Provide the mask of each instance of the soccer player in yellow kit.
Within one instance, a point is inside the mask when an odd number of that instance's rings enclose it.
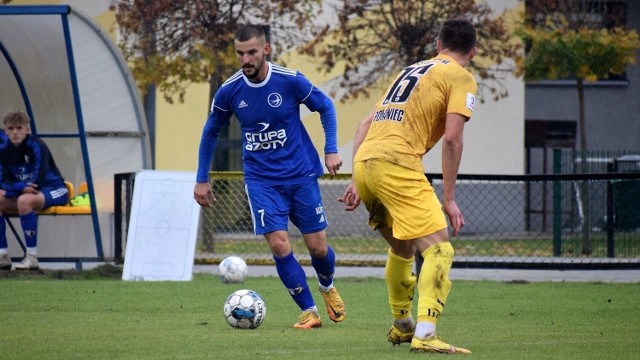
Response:
[[[468,20],[454,19],[443,23],[437,42],[438,55],[434,58],[416,63],[404,69],[389,87],[384,96],[358,126],[353,145],[353,178],[339,201],[343,202],[347,211],[354,210],[363,201],[369,213],[369,225],[380,233],[390,246],[385,271],[389,302],[394,322],[387,337],[394,345],[410,341],[412,352],[471,353],[467,349],[456,347],[446,343],[436,336],[436,323],[444,308],[451,286],[449,275],[454,253],[449,237],[445,211],[450,221],[454,237],[464,225],[464,219],[455,199],[455,187],[463,146],[463,126],[472,116],[477,88],[474,76],[463,68],[476,53],[476,30]],[[438,198],[424,174],[422,158],[442,137],[443,204]],[[412,319],[411,310],[416,277],[412,270],[416,249],[423,255],[424,261],[417,284],[418,296],[417,322]]]

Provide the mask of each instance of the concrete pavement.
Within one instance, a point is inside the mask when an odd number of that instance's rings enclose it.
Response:
[[[484,280],[508,282],[513,281],[523,281],[538,282],[543,281],[566,282],[605,282],[628,283],[640,283],[640,270],[533,270],[453,268],[450,274],[451,280]],[[379,266],[373,267],[361,267],[339,266],[336,269],[336,277],[365,277],[384,278],[384,268]],[[277,276],[275,265],[249,265],[249,276],[259,277],[264,276]],[[46,270],[75,269],[75,263],[58,263],[40,262],[40,267]],[[208,273],[218,275],[218,265],[212,264],[210,265],[194,265],[193,273]],[[105,264],[87,262],[82,265],[82,269],[90,269]],[[302,266],[308,277],[315,277],[315,271],[309,266]]]
[[[451,280],[470,280],[513,281],[524,281],[537,282],[541,281],[574,282],[606,282],[635,283],[640,282],[640,270],[541,270],[484,269],[468,269],[452,268],[450,275]],[[367,277],[384,278],[384,267],[340,267],[336,268],[336,277]],[[278,276],[274,265],[269,266],[249,265],[249,276]],[[194,273],[197,272],[217,274],[218,265],[194,265]],[[303,266],[307,276],[314,277],[315,273],[310,266]]]

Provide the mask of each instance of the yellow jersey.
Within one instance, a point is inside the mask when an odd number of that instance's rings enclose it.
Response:
[[[470,119],[475,103],[477,85],[473,75],[448,56],[440,54],[434,58],[416,63],[404,69],[389,87],[385,95],[376,105],[375,115],[365,138],[354,158],[354,162],[375,158],[382,159],[423,173],[422,158],[440,139],[444,135],[446,115],[450,113],[458,113]]]

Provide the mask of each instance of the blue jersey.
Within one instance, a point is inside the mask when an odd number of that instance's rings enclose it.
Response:
[[[16,147],[7,141],[0,148],[1,186],[6,190],[16,190],[19,194],[29,182],[37,185],[39,189],[50,187],[58,188],[65,187],[64,179],[58,169],[47,145],[40,139],[29,134],[22,143]]]
[[[238,119],[242,133],[243,155],[243,168],[245,181],[254,181],[278,183],[283,184],[300,182],[306,179],[319,177],[324,173],[323,166],[312,142],[300,118],[300,104],[306,105],[309,110],[320,113],[321,120],[325,134],[325,153],[337,153],[335,108],[331,100],[300,73],[268,62],[269,69],[267,77],[260,83],[251,83],[240,70],[229,78],[221,87],[215,95],[208,118],[203,131],[199,152],[197,182],[207,182],[209,169],[220,130],[229,123],[232,114]]]

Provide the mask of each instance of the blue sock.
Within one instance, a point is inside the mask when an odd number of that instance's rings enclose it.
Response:
[[[21,216],[20,215],[20,219],[24,234],[25,238],[26,248],[37,248],[37,214],[33,211],[29,213]]]
[[[311,263],[317,274],[319,283],[324,287],[328,287],[333,284],[333,278],[335,270],[335,254],[332,248],[329,245],[327,255],[322,259],[311,256]]]
[[[292,298],[302,311],[311,308],[316,305],[315,304],[307,283],[306,275],[303,269],[295,258],[292,251],[291,253],[284,257],[279,257],[273,256],[276,266],[277,272],[282,282],[288,290]]]
[[[6,226],[5,217],[2,215],[0,215],[0,249],[7,249],[8,245],[6,235]]]

